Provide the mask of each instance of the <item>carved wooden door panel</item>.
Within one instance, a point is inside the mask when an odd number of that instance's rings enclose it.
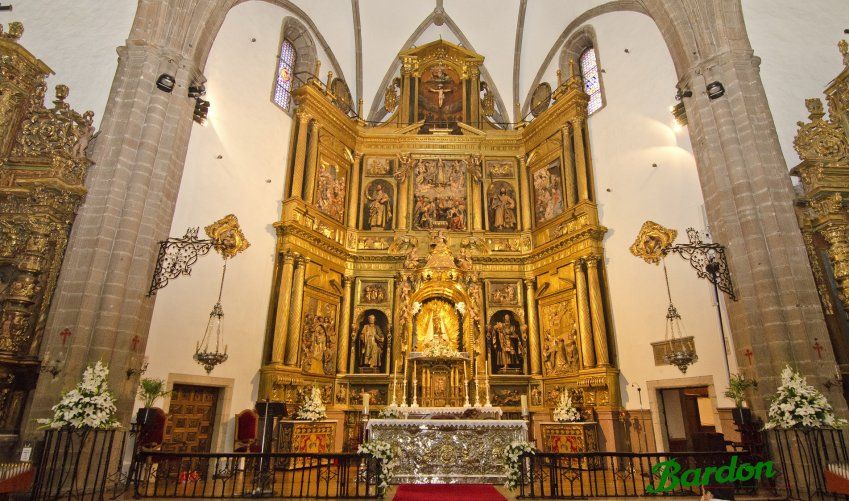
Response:
[[[162,449],[166,451],[173,451],[199,453],[206,453],[211,451],[218,397],[220,389],[215,387],[210,387],[175,384],[172,392],[169,410],[169,418],[166,428],[166,439]]]

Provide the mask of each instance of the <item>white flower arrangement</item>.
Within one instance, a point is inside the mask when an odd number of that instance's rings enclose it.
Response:
[[[57,429],[65,428],[84,429],[113,429],[121,426],[115,417],[116,409],[113,397],[108,388],[109,368],[99,361],[93,366],[88,366],[84,371],[81,382],[77,384],[75,388],[65,393],[59,403],[52,407],[53,417],[36,421],[46,428]]]
[[[326,408],[322,402],[321,397],[321,391],[317,386],[313,386],[311,391],[304,399],[295,416],[295,420],[312,421],[316,421],[324,419],[326,416]]]
[[[513,441],[506,447],[504,452],[505,462],[508,472],[505,486],[509,489],[514,490],[518,488],[521,482],[522,474],[522,455],[527,454],[536,454],[535,446],[531,443],[523,441]]]
[[[466,306],[464,302],[458,302],[454,305],[456,309],[460,315],[464,315],[465,314]]]
[[[571,399],[567,390],[563,390],[560,395],[560,398],[553,412],[553,419],[558,422],[576,422],[582,419],[580,412],[573,406]]]
[[[376,476],[378,492],[383,493],[388,486],[388,481],[394,466],[394,455],[389,444],[383,441],[376,440],[372,440],[358,446],[357,454],[370,455],[380,462],[380,469]]]
[[[402,415],[396,404],[390,404],[382,409],[378,414],[378,417],[384,419],[401,419]]]
[[[780,375],[782,383],[778,388],[768,411],[768,421],[764,428],[769,429],[775,428],[780,429],[837,427],[846,425],[846,420],[835,418],[833,409],[821,392],[807,383],[805,378],[787,365]]]
[[[412,314],[415,315],[421,311],[422,307],[422,303],[417,301],[412,304]]]
[[[443,344],[431,344],[422,352],[423,356],[430,358],[463,358],[459,351],[453,349]]]

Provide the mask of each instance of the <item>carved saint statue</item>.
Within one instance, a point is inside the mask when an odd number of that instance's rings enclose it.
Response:
[[[516,215],[516,202],[506,188],[502,187],[498,193],[494,193],[490,200],[490,205],[493,212],[493,219],[492,224],[495,230],[508,229],[515,229],[517,220]]]
[[[384,190],[382,184],[375,184],[373,192],[367,197],[369,201],[368,206],[368,215],[369,227],[372,229],[386,229],[392,214],[391,205],[391,198]]]
[[[379,325],[376,324],[376,317],[372,314],[367,317],[368,322],[360,329],[361,351],[361,366],[372,368],[376,368],[380,367],[383,350],[383,344],[385,337],[383,332]]]
[[[510,313],[505,313],[500,321],[497,321],[490,326],[493,343],[497,343],[496,360],[496,364],[504,368],[511,367],[514,368],[522,363],[523,349],[519,331]]]

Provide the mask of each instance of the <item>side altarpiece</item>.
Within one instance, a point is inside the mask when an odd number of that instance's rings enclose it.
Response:
[[[420,405],[461,405],[466,393],[482,403],[488,382],[491,401],[508,412],[519,412],[521,395],[528,395],[531,412],[550,411],[562,391],[569,391],[586,411],[610,415],[620,408],[619,375],[613,350],[602,243],[606,228],[600,225],[593,190],[591,158],[587,132],[587,97],[576,74],[556,87],[550,106],[529,122],[507,131],[491,121],[491,103],[479,70],[484,57],[442,40],[400,53],[402,72],[386,92],[386,105],[392,117],[378,126],[350,117],[329,87],[314,79],[295,92],[296,118],[292,133],[284,201],[277,228],[277,255],[258,398],[294,404],[303,386],[318,385],[335,410],[358,411],[367,392],[374,407],[416,399]],[[439,353],[466,357],[461,364],[427,362]]]

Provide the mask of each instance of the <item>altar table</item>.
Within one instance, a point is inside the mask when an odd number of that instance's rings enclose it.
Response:
[[[389,444],[395,457],[395,463],[389,483],[504,483],[507,473],[504,458],[504,450],[512,441],[527,441],[527,426],[524,420],[472,420],[450,419],[372,419],[368,423],[369,440],[379,440]]]

